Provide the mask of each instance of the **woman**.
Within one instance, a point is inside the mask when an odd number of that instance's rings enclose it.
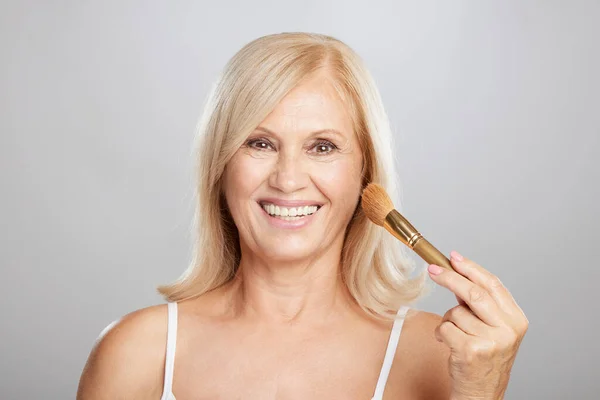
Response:
[[[397,240],[367,220],[359,205],[361,191],[368,182],[378,182],[394,197],[396,179],[389,126],[375,85],[357,55],[343,43],[328,36],[298,33],[265,36],[248,44],[232,58],[211,95],[199,128],[197,238],[194,263],[176,283],[159,288],[170,304],[141,309],[121,319],[103,334],[91,353],[80,382],[78,399],[329,399],[502,399],[519,344],[527,328],[527,319],[499,280],[474,262],[452,251],[453,272],[429,265],[429,278],[454,292],[460,303],[443,317],[407,308],[423,293],[426,274],[410,279],[412,269]]]

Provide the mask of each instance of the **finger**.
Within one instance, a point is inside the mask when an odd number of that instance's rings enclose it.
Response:
[[[456,350],[462,349],[467,339],[468,335],[457,327],[453,322],[449,321],[443,321],[435,330],[435,335],[438,341],[445,343],[449,348]]]
[[[464,276],[477,285],[481,286],[488,291],[490,295],[502,310],[509,314],[513,314],[516,310],[516,303],[513,297],[506,287],[502,283],[499,278],[471,260],[462,256],[456,251],[450,253],[450,260],[452,265],[458,273]]]
[[[475,284],[463,276],[454,271],[448,270],[432,264],[429,268],[430,277],[441,286],[445,287],[466,302],[469,307],[474,313],[478,317],[485,323],[492,326],[503,326],[503,314],[488,292],[483,288]]]
[[[459,305],[466,305],[466,302],[463,300],[457,295],[455,295],[455,297]]]
[[[466,333],[473,336],[485,336],[489,331],[490,327],[484,323],[465,305],[460,305],[454,307],[446,312],[446,313],[443,317],[442,321],[449,321],[453,323],[461,330]]]

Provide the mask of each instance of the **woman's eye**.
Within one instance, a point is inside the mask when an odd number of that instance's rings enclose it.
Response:
[[[332,143],[328,141],[320,141],[315,144],[313,148],[315,153],[322,155],[325,155],[330,153],[337,149],[337,147]]]
[[[246,142],[246,145],[251,148],[261,150],[269,150],[273,149],[273,147],[269,141],[262,139],[251,139]]]

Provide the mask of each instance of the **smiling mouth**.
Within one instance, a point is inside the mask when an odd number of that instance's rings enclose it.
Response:
[[[258,204],[263,208],[266,213],[272,217],[288,221],[293,221],[300,220],[317,212],[321,207],[320,205],[309,205],[297,207],[285,207],[279,206],[266,202],[262,202]]]

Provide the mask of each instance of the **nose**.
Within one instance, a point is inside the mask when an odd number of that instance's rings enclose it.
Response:
[[[280,153],[273,172],[269,178],[269,185],[285,193],[291,193],[306,187],[309,182],[309,175],[303,161],[295,155],[291,154],[286,154]]]

